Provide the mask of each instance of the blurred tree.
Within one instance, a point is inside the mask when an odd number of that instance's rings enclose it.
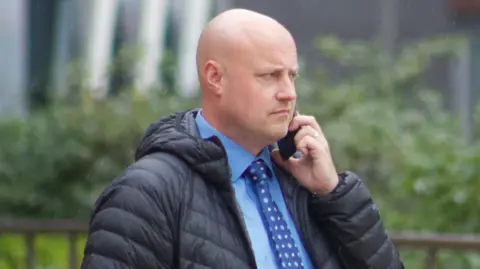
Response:
[[[386,194],[383,207],[389,208],[389,227],[396,229],[418,229],[447,232],[465,232],[480,231],[480,222],[475,221],[475,207],[465,206],[473,199],[478,199],[472,187],[480,183],[479,168],[475,164],[480,156],[477,144],[467,145],[463,139],[459,122],[456,116],[446,112],[439,94],[422,83],[421,76],[435,57],[453,55],[463,40],[456,38],[439,37],[423,41],[405,48],[395,60],[393,66],[389,69],[383,68],[380,50],[373,46],[357,43],[344,45],[334,38],[324,38],[319,41],[319,48],[326,54],[344,65],[353,68],[352,76],[341,83],[332,86],[326,79],[320,79],[314,88],[323,90],[301,92],[299,101],[305,112],[317,115],[326,133],[331,134],[330,141],[339,167],[354,169],[365,176],[371,185]],[[319,100],[310,104],[308,100]],[[403,214],[408,214],[409,218],[405,218]],[[398,218],[392,218],[396,213]]]

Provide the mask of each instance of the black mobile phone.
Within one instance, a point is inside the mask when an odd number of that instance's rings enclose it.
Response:
[[[279,150],[279,152],[283,160],[287,160],[294,155],[297,151],[295,143],[294,138],[298,131],[299,130],[296,130],[292,131],[288,131],[287,135],[283,138],[276,142]],[[295,111],[294,109],[294,118],[297,113],[296,109]]]

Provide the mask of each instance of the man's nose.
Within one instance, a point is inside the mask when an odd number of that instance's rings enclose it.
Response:
[[[277,94],[277,99],[281,101],[294,101],[296,98],[296,90],[294,82],[294,80],[289,77],[283,79],[279,86],[279,90]]]

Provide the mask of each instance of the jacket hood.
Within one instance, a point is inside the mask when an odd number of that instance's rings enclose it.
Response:
[[[137,148],[135,155],[135,162],[147,155],[163,152],[176,156],[187,164],[191,168],[206,178],[210,182],[223,185],[230,177],[230,172],[225,151],[219,139],[215,136],[205,139],[201,138],[194,118],[200,109],[194,109],[186,111],[175,113],[165,117],[150,125],[147,129]]]

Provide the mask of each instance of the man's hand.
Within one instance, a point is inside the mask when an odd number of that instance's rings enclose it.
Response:
[[[302,115],[294,117],[289,127],[289,131],[300,129],[295,136],[295,143],[298,151],[302,152],[303,156],[299,159],[291,158],[285,162],[281,157],[277,149],[271,154],[276,163],[288,170],[302,185],[312,192],[317,193],[321,195],[325,195],[329,193],[337,186],[339,179],[332,159],[327,141],[319,125],[314,117]]]

